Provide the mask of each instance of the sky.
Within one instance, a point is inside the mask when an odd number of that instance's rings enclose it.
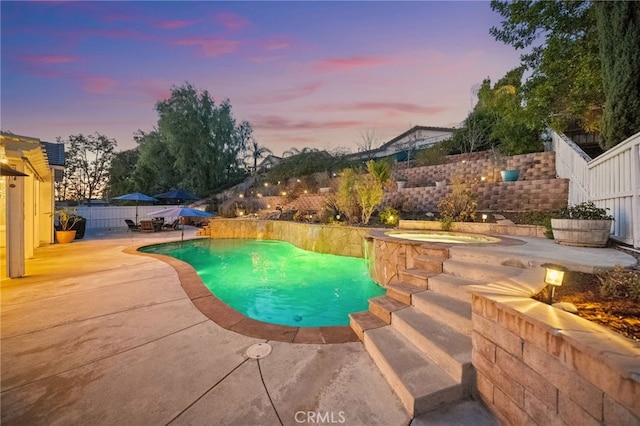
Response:
[[[153,131],[158,119],[154,104],[169,97],[171,88],[189,83],[199,90],[207,90],[217,103],[229,98],[235,120],[251,122],[257,142],[279,155],[292,148],[339,149],[355,152],[363,145],[363,135],[373,133],[378,143],[386,142],[414,126],[457,127],[472,108],[474,87],[488,77],[494,82],[519,64],[519,53],[489,36],[489,28],[500,23],[500,16],[491,10],[488,1],[431,1],[340,1],[179,2],[161,1],[19,2],[1,1],[0,117],[2,130],[51,142],[71,135],[100,133],[116,140],[119,150],[135,148],[134,133]]]

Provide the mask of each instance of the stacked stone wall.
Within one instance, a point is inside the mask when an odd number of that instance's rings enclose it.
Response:
[[[497,211],[548,211],[560,209],[567,206],[569,183],[568,179],[542,179],[540,180],[490,183],[486,182],[472,183],[468,185],[472,192],[477,195],[478,210]],[[437,204],[454,189],[451,184],[438,188],[434,186],[406,188],[399,191],[385,193],[384,205],[404,210],[427,211],[437,211]]]
[[[619,337],[605,329],[576,316],[530,299],[510,297],[502,302],[496,300],[501,297],[473,294],[473,306],[472,361],[477,371],[477,392],[484,402],[504,424],[537,424],[596,425],[601,424],[640,425],[640,351],[632,341]]]

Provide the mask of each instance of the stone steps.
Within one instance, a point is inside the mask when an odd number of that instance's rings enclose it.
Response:
[[[428,279],[436,275],[436,272],[431,272],[416,268],[407,268],[409,269],[399,270],[399,278],[404,282],[411,285],[425,289],[429,288],[428,287]]]
[[[405,337],[422,352],[434,361],[454,379],[470,390],[473,379],[473,368],[471,362],[471,354],[472,344],[470,336],[426,315],[414,307],[410,307],[394,313],[393,318],[393,327]]]
[[[387,296],[407,305],[411,304],[412,295],[419,292],[425,291],[425,288],[421,288],[404,282],[398,282],[400,283],[390,284],[387,287]]]
[[[377,317],[381,319],[386,325],[391,324],[391,314],[397,311],[408,307],[409,305],[398,301],[388,296],[384,296],[374,297],[376,298],[369,299],[369,312],[373,313]]]
[[[467,395],[462,384],[453,379],[449,374],[423,353],[391,326],[368,330],[364,335],[364,346],[409,413],[413,416],[433,410],[450,402],[459,400]]]
[[[430,291],[425,291],[413,295],[412,300],[412,305],[417,310],[435,320],[454,328],[467,335],[470,335],[472,329],[471,312],[471,304],[458,300]]]
[[[428,255],[418,255],[414,260],[414,268],[423,270],[429,272],[442,273],[444,259],[440,257],[436,257]]]
[[[465,261],[449,259],[443,263],[443,273],[457,277],[478,281],[484,283],[488,283],[509,277],[516,276],[522,273],[523,269],[515,267],[509,266],[494,265],[486,263],[472,263]]]
[[[350,326],[361,341],[364,341],[364,333],[369,330],[382,327],[388,325],[368,310],[359,312],[349,314],[350,322]]]
[[[476,285],[481,284],[476,281],[443,273],[430,278],[429,277],[428,284],[429,290],[440,294],[444,294],[450,297],[464,302],[471,303],[472,295],[465,288],[465,286],[472,285]]]

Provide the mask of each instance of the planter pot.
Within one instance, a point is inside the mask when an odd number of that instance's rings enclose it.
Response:
[[[404,189],[404,188],[406,185],[406,181],[399,181],[395,182],[397,183],[397,189],[400,190]]]
[[[65,231],[55,231],[55,233],[56,241],[61,244],[68,243],[72,242],[75,238],[76,234],[76,230],[69,230]]]
[[[444,180],[440,181],[436,181],[435,183],[436,189],[444,188],[447,182],[445,181],[447,180]]]
[[[322,193],[329,193],[331,189],[331,187],[321,187],[320,189],[319,187],[319,192]]]
[[[554,239],[557,243],[564,245],[588,247],[605,247],[610,235],[612,220],[592,220],[570,219],[551,219],[551,222]]]
[[[519,177],[519,170],[502,170],[501,173],[502,180],[505,182],[512,181],[517,181]]]

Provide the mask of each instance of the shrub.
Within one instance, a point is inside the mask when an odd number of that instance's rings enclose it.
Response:
[[[458,221],[465,222],[470,222],[474,221],[476,217],[477,201],[477,195],[470,190],[459,178],[455,177],[452,180],[452,192],[443,198],[438,204],[443,230],[450,230],[452,222]]]
[[[367,225],[374,210],[383,200],[383,190],[382,183],[377,178],[370,174],[365,175],[358,175],[354,185],[354,188],[358,205],[361,211],[361,219],[363,224]]]
[[[640,273],[625,268],[617,264],[614,268],[605,272],[598,274],[597,277],[600,282],[600,295],[606,299],[629,299],[635,302],[640,302]]]
[[[397,226],[399,222],[400,217],[400,213],[395,209],[391,207],[387,207],[379,213],[379,218],[380,222],[386,226]]]
[[[351,168],[342,170],[340,184],[335,199],[335,203],[341,212],[346,216],[349,223],[354,224],[358,222],[361,212],[355,192],[355,186],[357,179],[357,173]]]
[[[391,175],[391,166],[390,162],[385,160],[379,161],[370,160],[366,164],[368,172],[375,177],[376,180],[383,186],[390,179]]]
[[[589,201],[590,202],[584,202],[567,208],[560,211],[559,218],[570,219],[597,220],[612,220],[615,218],[608,214],[606,209],[597,207],[593,202]]]

